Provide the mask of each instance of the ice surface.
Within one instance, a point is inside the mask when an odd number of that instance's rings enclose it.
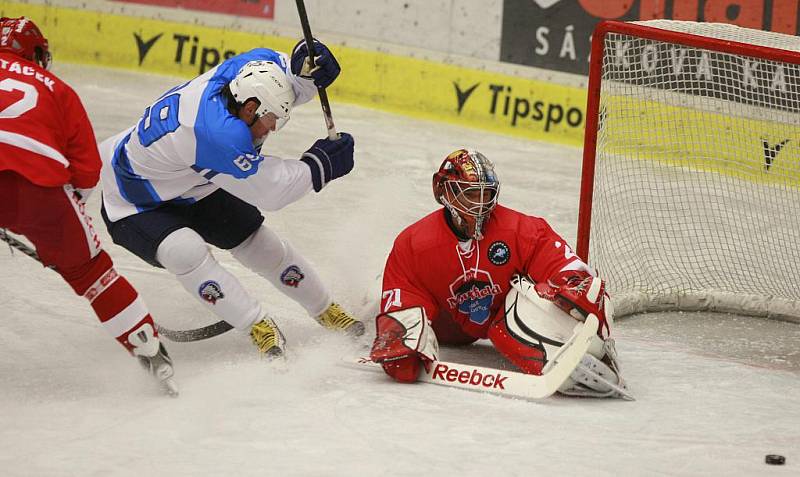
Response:
[[[135,362],[100,327],[84,300],[73,295],[57,275],[0,245],[0,468],[5,476],[159,475],[173,476],[326,475],[347,476],[500,475],[798,475],[800,462],[800,327],[787,323],[715,315],[657,314],[633,317],[618,323],[617,344],[625,376],[638,402],[555,398],[537,404],[426,385],[398,385],[379,375],[339,366],[340,356],[363,353],[370,339],[357,343],[329,334],[263,280],[221,252],[215,254],[269,308],[287,336],[290,355],[285,367],[262,362],[245,336],[232,332],[207,342],[167,345],[174,358],[181,397],[173,400],[159,395]],[[332,96],[334,117],[338,129],[356,136],[357,164],[353,174],[283,210],[267,214],[267,223],[313,261],[339,301],[371,323],[380,290],[379,275],[395,234],[434,207],[429,177],[446,154],[461,146],[476,147],[497,163],[504,204],[545,217],[569,242],[574,243],[581,152],[410,119],[337,103]],[[151,100],[182,80],[60,64],[56,71],[81,94],[100,139],[134,124]],[[119,270],[139,289],[157,319],[173,328],[194,327],[216,321],[165,272],[152,268],[111,242],[99,218],[99,194],[92,196],[89,211]],[[272,153],[295,158],[325,132],[318,103],[311,103],[294,111],[292,121],[267,143]],[[498,356],[484,344],[465,349],[443,349],[444,358],[500,365]],[[764,454],[785,454],[785,467],[766,467]]]

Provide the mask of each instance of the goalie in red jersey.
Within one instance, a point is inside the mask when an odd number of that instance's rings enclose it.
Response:
[[[479,152],[460,149],[447,156],[433,177],[433,195],[443,207],[406,228],[396,239],[384,270],[381,309],[376,319],[376,335],[370,359],[381,364],[388,375],[400,382],[415,382],[424,363],[437,360],[439,344],[462,345],[488,338],[499,352],[525,373],[540,375],[548,361],[569,338],[576,324],[592,313],[600,320],[597,337],[579,366],[559,390],[562,394],[601,397],[618,395],[606,382],[622,387],[613,340],[609,339],[613,323],[612,312],[603,282],[569,247],[544,219],[523,214],[497,204],[500,187],[492,162]],[[548,312],[538,306],[541,302],[558,305]]]

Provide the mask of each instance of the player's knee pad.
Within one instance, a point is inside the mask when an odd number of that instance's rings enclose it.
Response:
[[[261,315],[261,306],[244,289],[239,281],[215,260],[201,236],[190,228],[181,228],[167,236],[159,245],[156,258],[166,269],[173,273],[181,284],[188,292],[208,306],[217,316],[237,328],[246,329]]]
[[[191,229],[184,227],[171,233],[161,241],[157,249],[156,258],[160,264],[164,266],[167,270],[176,275],[184,275],[198,268],[206,259],[209,254],[208,247],[205,241],[198,233]]]
[[[290,247],[284,242],[270,229],[262,225],[249,237],[239,245],[231,250],[233,257],[251,269],[259,273],[268,273],[276,271],[282,264],[289,253]]]

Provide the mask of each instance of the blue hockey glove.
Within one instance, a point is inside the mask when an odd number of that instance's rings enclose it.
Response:
[[[340,140],[331,140],[327,138],[317,140],[311,148],[302,155],[301,161],[307,164],[311,170],[313,187],[316,193],[331,181],[347,174],[353,169],[354,165],[353,155],[354,151],[354,139],[349,133],[340,133]]]
[[[313,79],[315,85],[319,88],[324,88],[333,83],[340,73],[341,68],[333,54],[324,44],[315,39],[314,41],[315,59],[315,69],[309,69],[309,65],[306,60],[308,56],[308,49],[305,40],[302,40],[294,47],[291,58],[291,70],[297,76]]]

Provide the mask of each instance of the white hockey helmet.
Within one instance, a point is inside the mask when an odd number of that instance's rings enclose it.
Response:
[[[295,94],[290,81],[283,69],[276,62],[259,60],[246,63],[239,71],[236,77],[229,84],[230,91],[237,103],[243,104],[248,100],[253,98],[258,100],[260,104],[256,112],[258,118],[270,112],[276,115],[278,119],[276,126],[276,130],[284,126],[288,120],[295,100]]]

